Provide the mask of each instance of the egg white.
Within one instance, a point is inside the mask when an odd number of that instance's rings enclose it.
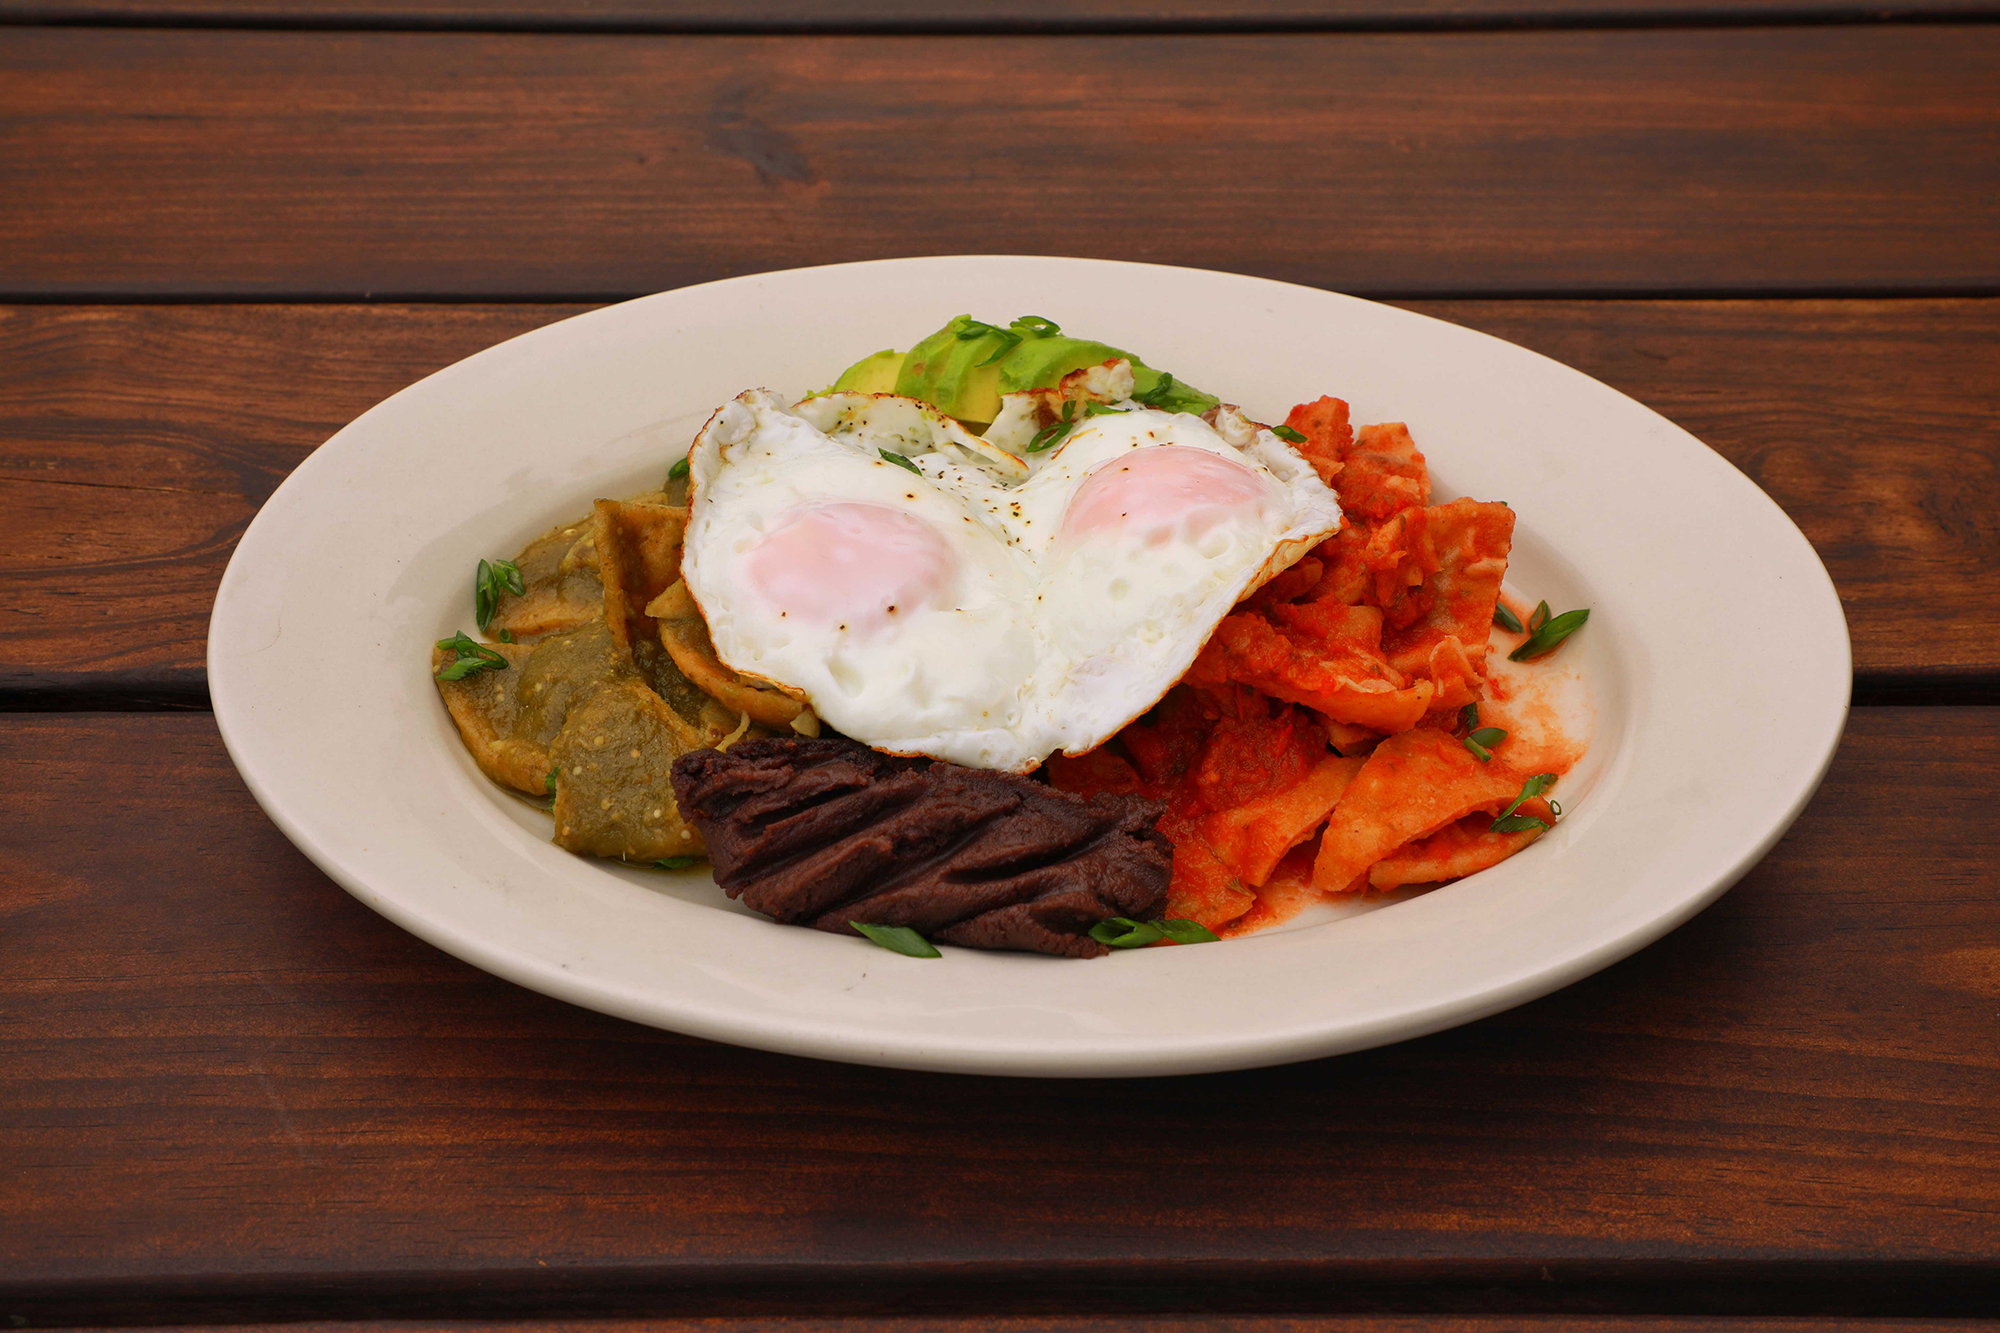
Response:
[[[1155,411],[1127,400],[1115,412],[1084,418],[1054,450],[1024,457],[972,434],[924,405],[886,395],[829,394],[789,407],[767,391],[749,391],[716,412],[690,451],[692,510],[681,567],[724,663],[806,699],[833,728],[878,749],[1024,773],[1057,751],[1084,753],[1152,706],[1185,673],[1218,623],[1243,596],[1339,528],[1339,503],[1309,465],[1280,440],[1225,409],[1215,429],[1196,416]],[[807,533],[830,514],[865,536],[871,523],[912,538],[894,559],[856,563],[798,570],[799,582],[774,593],[770,551],[791,550],[816,563]],[[825,606],[859,608],[829,616],[800,600],[814,578],[825,579]],[[1173,478],[1219,479],[1213,504],[1200,485]],[[916,473],[882,456],[883,449],[909,459]]]

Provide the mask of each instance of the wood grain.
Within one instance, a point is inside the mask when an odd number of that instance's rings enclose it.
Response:
[[[1876,1313],[1969,1313],[2000,1292],[1999,915],[1990,780],[2000,709],[1875,709],[1856,714],[1824,791],[1774,852],[1719,904],[1653,948],[1553,997],[1460,1030],[1360,1055],[1265,1071],[1143,1081],[1003,1081],[853,1068],[744,1051],[647,1030],[545,1000],[446,958],[372,914],[317,873],[257,814],[204,716],[17,714],[0,720],[0,754],[15,793],[0,835],[8,966],[0,974],[0,1308],[37,1321],[125,1315],[289,1318],[563,1308],[618,1291],[663,1313],[702,1311],[703,1292],[734,1291],[739,1313],[1073,1313],[1113,1296],[1128,1309],[1364,1311],[1371,1300],[1553,1311],[1621,1299],[1655,1313],[1830,1307],[1872,1280]]]
[[[1172,261],[1376,294],[1979,294],[2000,290],[2000,27],[1923,26],[1573,32],[1015,37],[793,37],[0,29],[0,296],[603,297],[800,264],[925,253],[1032,252]]]
[[[160,1333],[353,1333],[1139,1333],[1145,1329],[1201,1329],[1206,1333],[1861,1333],[1992,1333],[1993,1322],[1968,1319],[1765,1319],[1691,1319],[1687,1317],[1603,1317],[1599,1315],[1191,1315],[979,1315],[975,1317],[817,1317],[811,1314],[711,1319],[565,1319],[561,1321],[401,1321],[273,1323],[162,1327]]]
[[[435,0],[32,0],[0,0],[0,22],[248,25],[252,26],[641,32],[962,31],[1223,30],[1249,28],[1343,29],[1491,24],[1726,22],[1968,16],[1994,13],[1993,0],[1898,0],[1890,5],[1857,0],[960,0],[836,0]]]
[[[80,307],[0,307],[0,690],[19,700],[202,702],[204,638],[212,595],[235,538],[273,488],[316,444],[383,396],[476,349],[582,309],[575,306],[388,306]],[[1991,691],[2000,679],[2000,358],[2000,300],[1772,302],[1425,302],[1410,307],[1506,337],[1597,375],[1696,432],[1770,492],[1813,540],[1844,597],[1864,691]]]

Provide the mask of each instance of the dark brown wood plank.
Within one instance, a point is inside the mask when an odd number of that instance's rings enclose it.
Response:
[[[75,698],[201,701],[204,639],[212,594],[236,537],[277,482],[338,426],[402,385],[483,346],[581,309],[573,306],[56,307],[0,307],[0,587],[0,691]],[[2000,678],[2000,364],[2000,300],[1918,300],[1886,302],[1428,302],[1411,307],[1507,337],[1596,374],[1690,428],[1755,478],[1799,522],[1829,566],[1849,614],[1859,673],[1869,691],[1989,688]],[[1301,385],[1302,395],[1342,385]]]
[[[652,1292],[657,1312],[685,1311],[718,1288],[759,1313],[922,1313],[1067,1313],[1087,1290],[1145,1309],[1337,1310],[1391,1297],[1558,1311],[1643,1278],[1641,1310],[1698,1312],[1789,1299],[1838,1306],[1829,1289],[1886,1274],[1901,1313],[1972,1313],[2000,1293],[1999,907],[1990,780],[2000,709],[1878,709],[1857,713],[1824,790],[1780,846],[1719,904],[1656,946],[1553,997],[1463,1029],[1360,1055],[1265,1071],[1142,1081],[981,1080],[830,1065],[682,1039],[560,1005],[453,962],[375,916],[315,872],[253,808],[205,717],[185,714],[15,715],[0,720],[0,754],[13,794],[0,834],[9,965],[0,972],[0,1308],[39,1321],[127,1305],[158,1320],[181,1300],[231,1312],[310,1318],[344,1302],[375,1316],[579,1300],[596,1291]]]
[[[277,1323],[162,1327],[160,1333],[313,1333],[989,1333],[1143,1333],[1149,1329],[1201,1329],[1206,1333],[1991,1333],[1996,1325],[1987,1319],[1751,1319],[1613,1315],[1179,1315],[979,1315],[975,1317],[821,1317],[815,1314],[713,1319],[513,1319],[506,1321],[401,1321]]]
[[[1815,20],[1874,20],[1920,16],[1967,16],[1993,13],[1993,0],[1897,0],[1889,4],[1852,0],[964,0],[956,4],[934,0],[741,0],[418,0],[414,4],[375,0],[0,0],[0,22],[248,25],[253,26],[555,30],[678,31],[1039,31],[1282,28],[1340,29],[1498,24],[1571,24]]]
[[[1232,269],[1372,294],[1983,293],[2000,290],[2000,26],[1926,26],[1517,33],[1010,37],[777,37],[0,29],[0,296],[595,296],[639,293],[728,274],[844,259],[949,252],[1032,252],[1124,257]]]
[[[373,403],[444,364],[584,307],[12,307],[0,312],[0,584],[9,590],[1,616],[15,644],[0,670],[0,689],[202,700],[207,619],[217,582],[237,538],[271,490],[322,440]]]

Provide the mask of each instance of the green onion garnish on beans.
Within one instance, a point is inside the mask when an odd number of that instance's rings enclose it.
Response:
[[[1531,633],[1529,639],[1509,654],[1509,660],[1518,662],[1527,661],[1550,653],[1586,622],[1590,613],[1587,608],[1569,611],[1548,619]]]
[[[906,456],[883,449],[877,449],[883,459],[918,475],[923,475],[920,469]]]
[[[502,591],[518,595],[524,594],[525,589],[522,575],[515,563],[507,560],[489,561],[483,559],[478,562],[475,578],[475,616],[478,627],[484,632],[488,629]]]
[[[443,681],[457,681],[478,671],[507,669],[508,664],[504,656],[460,633],[451,638],[437,641],[436,647],[455,652],[455,660],[439,669],[436,678]]]
[[[1272,433],[1282,440],[1292,444],[1304,444],[1308,438],[1302,433],[1285,425],[1271,426]]]
[[[850,920],[849,925],[874,944],[896,953],[917,958],[938,958],[943,956],[931,943],[913,929],[907,927],[874,925]]]

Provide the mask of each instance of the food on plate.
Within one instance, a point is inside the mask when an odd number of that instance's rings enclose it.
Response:
[[[1173,851],[1153,826],[1159,803],[1132,795],[1075,796],[1027,778],[925,759],[890,756],[845,739],[768,738],[687,754],[673,764],[673,782],[680,809],[703,836],[718,884],[729,896],[783,922],[848,933],[856,924],[910,928],[927,939],[951,944],[1091,957],[1109,952],[1089,931],[1111,917],[1153,917],[1165,901]]]
[[[492,640],[443,639],[432,659],[440,693],[476,764],[498,784],[552,801],[556,842],[571,850],[678,869],[708,857],[725,892],[777,920],[863,935],[896,951],[930,957],[930,941],[1077,955],[1250,933],[1311,904],[1462,878],[1517,854],[1561,815],[1549,789],[1582,755],[1588,738],[1559,696],[1575,677],[1545,661],[1589,616],[1516,602],[1503,593],[1516,516],[1506,503],[1460,498],[1434,504],[1427,461],[1404,424],[1352,425],[1346,401],[1321,396],[1269,426],[1127,353],[1029,315],[1002,327],[962,315],[910,349],[863,357],[824,391],[796,402],[753,388],[719,407],[657,492],[611,501],[531,542],[513,561],[479,561],[474,620]]]
[[[696,438],[690,457],[693,499],[680,570],[722,662],[804,700],[833,728],[883,750],[1014,772],[1030,772],[1054,752],[1088,752],[1151,706],[1188,670],[1214,627],[1245,594],[1340,529],[1339,505],[1308,463],[1276,436],[1244,426],[1229,435],[1198,417],[1134,404],[1129,368],[1071,399],[1107,410],[1083,418],[1060,446],[1030,460],[978,440],[955,421],[909,400],[832,392],[790,407],[766,391],[749,391],[722,408]],[[908,460],[908,469],[883,459],[885,450]]]

